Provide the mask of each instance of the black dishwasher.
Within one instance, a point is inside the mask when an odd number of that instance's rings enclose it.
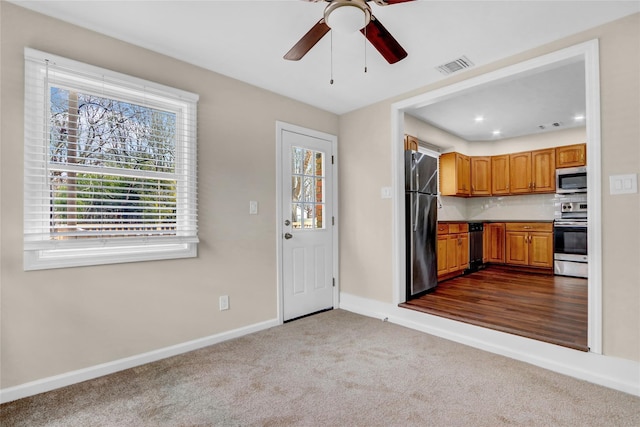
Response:
[[[477,271],[482,268],[484,268],[483,259],[483,222],[469,222],[469,267],[465,272],[465,274]]]

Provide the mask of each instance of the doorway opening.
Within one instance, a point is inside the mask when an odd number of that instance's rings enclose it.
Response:
[[[401,196],[404,190],[402,151],[401,142],[405,134],[404,124],[405,114],[414,109],[437,103],[482,87],[507,79],[513,79],[571,61],[580,61],[584,64],[586,113],[585,121],[587,141],[587,157],[591,159],[599,159],[601,150],[600,131],[599,68],[597,40],[593,40],[482,75],[393,104],[392,109],[392,127],[394,196],[394,267],[395,303],[399,304],[407,301],[405,264],[406,260],[404,231],[405,227],[405,214]],[[599,161],[587,162],[589,219],[588,228],[588,244],[590,249],[588,256],[588,347],[591,352],[602,354],[602,294],[600,208],[601,204],[601,170]]]

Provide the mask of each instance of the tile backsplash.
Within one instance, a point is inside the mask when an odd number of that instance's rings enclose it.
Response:
[[[461,220],[465,221],[500,220],[545,220],[552,221],[554,217],[554,210],[557,195],[553,194],[540,194],[534,195],[462,198],[456,197],[440,197],[442,208],[438,210],[438,220],[447,220],[452,221]]]

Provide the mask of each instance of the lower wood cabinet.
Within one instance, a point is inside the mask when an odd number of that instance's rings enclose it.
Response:
[[[549,268],[553,268],[553,228],[552,223],[507,223],[505,226],[505,264],[532,267]]]
[[[484,263],[502,264],[521,267],[552,270],[553,266],[553,222],[488,222],[484,224],[483,237],[483,259]],[[445,223],[439,222],[437,229],[437,268],[438,280],[445,280],[462,274],[469,266],[469,236],[467,223]]]
[[[484,223],[483,240],[483,261],[486,262],[504,264],[505,262],[505,223]]]
[[[468,223],[446,223],[448,224],[438,223],[437,253],[437,262],[438,278],[449,278],[461,274],[469,266],[469,244]]]

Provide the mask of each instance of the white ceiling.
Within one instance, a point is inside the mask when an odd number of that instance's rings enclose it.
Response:
[[[583,60],[574,60],[568,63],[562,63],[531,72],[524,73],[514,78],[505,79],[465,91],[450,98],[424,107],[411,110],[409,114],[461,138],[468,141],[489,141],[585,126],[586,101],[585,96],[585,65]],[[495,136],[494,131],[501,132]]]
[[[390,66],[359,33],[348,35],[334,33],[333,38],[333,85],[329,84],[331,73],[331,38],[328,34],[300,61],[287,61],[281,58],[301,36],[322,17],[326,2],[313,3],[299,0],[261,1],[131,1],[34,1],[10,0],[19,5],[191,63],[335,113],[341,114],[446,78],[434,68],[465,55],[477,66],[492,62],[581,31],[640,11],[640,1],[415,1],[382,7],[370,2],[373,13],[408,52],[408,58]],[[364,73],[365,44],[368,72]]]

